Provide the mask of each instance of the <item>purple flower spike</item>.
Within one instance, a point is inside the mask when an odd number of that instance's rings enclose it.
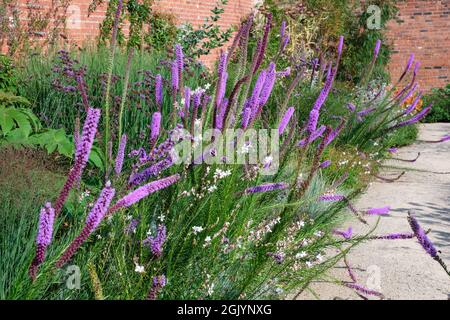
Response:
[[[323,194],[325,195],[321,195],[319,198],[320,201],[331,202],[342,201],[346,199],[347,198],[343,195],[339,194]]]
[[[259,106],[260,108],[266,104],[272,92],[276,79],[276,75],[275,64],[271,61],[269,68],[268,67],[266,78],[263,85],[259,99]]]
[[[410,69],[414,61],[414,54],[413,52],[410,56],[410,57],[404,70],[398,81],[400,82],[403,79]]]
[[[158,228],[157,233],[155,237],[150,236],[141,243],[144,245],[149,245],[152,253],[155,257],[159,257],[162,255],[163,247],[164,243],[166,239],[166,227],[162,224],[158,226]]]
[[[286,29],[286,22],[287,21],[283,20],[280,27],[280,38],[283,39],[285,35]]]
[[[80,233],[56,262],[55,265],[58,268],[62,267],[67,261],[69,261],[78,249],[86,240],[89,236],[97,227],[100,223],[104,217],[107,211],[113,197],[114,197],[115,191],[111,186],[111,184],[109,181],[105,184],[105,188],[101,192],[94,206],[86,218],[86,222],[84,227]]]
[[[110,214],[122,208],[125,208],[130,206],[151,194],[162,189],[166,188],[171,185],[178,181],[181,177],[177,174],[155,181],[149,183],[131,192],[116,202],[118,203],[111,207],[108,213]]]
[[[152,115],[151,130],[150,137],[152,142],[157,140],[158,137],[160,133],[161,115],[161,113],[160,112],[156,112]]]
[[[281,136],[284,132],[295,110],[294,107],[289,107],[288,109],[283,116],[278,127],[279,136],[280,134]]]
[[[319,167],[323,169],[324,168],[326,168],[331,165],[331,160],[326,160],[322,162],[319,166]]]
[[[360,285],[355,283],[344,283],[344,285],[350,288],[360,292],[364,294],[370,295],[377,296],[383,299],[384,299],[384,295],[379,292],[372,290],[371,290]]]
[[[424,118],[431,109],[431,105],[422,110],[422,111],[418,113],[414,116],[408,120],[401,122],[390,128],[393,129],[399,128],[401,127],[414,124]]]
[[[343,238],[347,240],[351,239],[353,234],[352,227],[350,227],[345,231],[334,230],[333,233],[337,235],[342,236]]]
[[[246,129],[247,127],[248,126],[252,111],[251,108],[248,107],[244,109],[242,116],[242,125],[241,123],[242,129]]]
[[[338,53],[338,60],[339,60],[342,54],[344,43],[344,37],[342,36],[339,37],[338,50],[337,49]]]
[[[189,87],[185,87],[185,92],[184,90],[185,96],[185,112],[187,116],[189,113],[190,107],[191,93],[191,89]]]
[[[378,57],[381,46],[382,43],[380,39],[379,38],[376,42],[374,50],[373,60],[374,62],[377,58]]]
[[[356,110],[356,106],[352,103],[348,103],[347,106],[348,109],[352,112],[354,112]]]
[[[178,73],[179,79],[182,79],[182,75],[184,66],[184,59],[183,50],[180,44],[176,44],[175,47],[176,62],[178,70]]]
[[[379,208],[374,208],[368,209],[366,213],[369,215],[386,215],[388,214],[390,210],[390,206],[387,206]]]
[[[316,130],[319,117],[319,110],[315,109],[312,109],[310,112],[309,118],[307,126],[307,129],[309,132],[311,136]]]
[[[290,36],[288,33],[283,39],[282,45],[281,47],[281,51],[284,51],[288,44],[290,40]]]
[[[125,149],[127,142],[127,138],[126,134],[123,134],[120,142],[117,154],[115,161],[115,171],[116,175],[119,175],[120,174],[122,170],[123,162],[125,154]]]
[[[419,93],[413,103],[407,108],[405,110],[403,114],[403,115],[407,115],[411,113],[414,110],[421,99],[422,97],[422,93]]]
[[[100,117],[100,109],[89,108],[82,132],[81,139],[78,144],[75,156],[75,162],[59,195],[54,205],[55,217],[58,216],[72,188],[81,178],[82,173],[88,161],[89,156],[94,140]]]
[[[149,291],[147,299],[150,300],[156,300],[160,291],[166,284],[166,279],[164,275],[160,275],[162,276],[157,276],[153,277],[152,285]]]
[[[127,226],[125,227],[124,232],[127,235],[129,235],[136,232],[136,230],[141,220],[133,218]]]
[[[171,65],[171,77],[173,94],[176,94],[177,90],[178,92],[179,84],[179,75],[178,66],[176,61],[173,61]]]
[[[419,224],[416,218],[409,212],[408,215],[408,221],[412,230],[416,237],[418,241],[424,249],[432,258],[436,258],[438,255],[438,253],[436,249],[432,243],[427,236],[425,232]]]
[[[448,141],[450,140],[450,135],[446,135],[440,139],[439,142],[443,142]]]
[[[159,110],[162,106],[163,96],[162,82],[162,78],[160,74],[157,74],[155,78],[155,95],[156,103]]]
[[[47,202],[41,210],[39,220],[37,237],[36,238],[36,244],[37,244],[35,256],[29,269],[29,273],[30,277],[34,280],[36,276],[39,266],[44,260],[47,247],[50,245],[52,239],[53,231],[53,227],[55,215],[55,210],[51,207],[51,203]]]
[[[287,188],[290,186],[286,183],[266,183],[268,184],[264,184],[257,186],[248,188],[243,192],[246,194],[256,193],[265,192],[276,190],[282,190]]]
[[[398,152],[398,148],[392,147],[394,148],[388,148],[387,152],[388,150],[388,152],[393,154]]]

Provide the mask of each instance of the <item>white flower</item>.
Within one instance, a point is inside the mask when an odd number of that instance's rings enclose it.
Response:
[[[215,284],[213,282],[212,284],[208,286],[208,291],[207,289],[208,295],[212,296],[211,295],[214,293],[214,288]]]
[[[131,220],[133,218],[132,215],[127,215],[126,218],[126,220]]]
[[[316,231],[315,233],[314,231],[314,236],[319,237],[320,237],[324,234],[320,231]]]
[[[212,193],[213,192],[216,190],[217,190],[217,186],[215,185],[211,185],[213,186],[210,186],[207,188],[208,192]]]
[[[158,219],[161,221],[159,222],[164,222],[165,218],[165,215],[164,214],[160,214],[158,217]]]
[[[151,234],[151,229],[149,229],[146,233],[147,236],[150,236]]]
[[[135,269],[134,271],[138,273],[144,273],[145,271],[144,266],[142,266],[137,264],[135,265]]]
[[[313,265],[314,264],[310,261],[306,261],[306,266],[309,268],[311,268]]]
[[[316,258],[320,263],[323,259],[323,256],[320,254],[319,253],[316,257]]]
[[[203,227],[199,226],[194,226],[193,228],[192,226],[193,233],[196,234],[197,234],[203,231],[204,230]]]
[[[219,179],[225,178],[226,177],[230,175],[231,175],[231,170],[222,170],[218,168],[217,168],[214,174],[214,178]]]
[[[306,257],[307,255],[307,253],[303,251],[298,253],[295,255],[296,260],[297,259],[300,259]]]
[[[277,287],[275,290],[277,294],[282,294],[284,290],[281,288]]]
[[[208,83],[204,85],[204,89],[207,90],[212,86],[210,85],[212,84]]]

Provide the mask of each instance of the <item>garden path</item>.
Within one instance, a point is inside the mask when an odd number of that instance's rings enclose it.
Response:
[[[431,228],[429,235],[446,264],[450,267],[450,174],[440,174],[436,172],[450,172],[450,141],[441,143],[423,143],[424,140],[438,140],[444,135],[450,133],[450,123],[421,124],[418,141],[411,145],[400,149],[394,157],[405,159],[413,159],[421,151],[419,159],[413,163],[401,162],[390,159],[385,163],[387,167],[379,174],[384,177],[396,177],[402,170],[391,167],[407,167],[406,174],[396,182],[388,183],[378,180],[374,182],[355,204],[357,208],[379,207],[390,204],[391,210],[389,216],[382,217],[374,235],[384,235],[390,233],[411,232],[406,218],[408,210],[413,210],[419,222],[425,230]],[[348,257],[348,261],[361,285],[381,291],[387,299],[450,299],[450,278],[436,261],[429,257],[415,239],[407,240],[374,240],[365,242],[353,248]],[[316,295],[306,289],[300,296],[299,299],[360,299],[353,290],[333,283],[323,282],[314,282],[310,287]],[[350,280],[343,261],[327,272],[327,276],[346,281]],[[371,228],[354,221],[348,221],[341,228],[353,227],[353,234],[363,234]],[[370,227],[376,223],[376,217],[368,217]]]

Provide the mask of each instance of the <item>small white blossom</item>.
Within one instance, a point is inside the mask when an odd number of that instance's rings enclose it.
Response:
[[[307,255],[307,253],[303,251],[300,252],[295,255],[296,260],[297,259],[305,258]]]
[[[194,226],[193,228],[192,226],[193,233],[196,234],[197,234],[203,231],[204,230],[202,226]]]
[[[134,271],[138,273],[144,273],[145,271],[144,266],[136,264],[135,266],[135,270]]]

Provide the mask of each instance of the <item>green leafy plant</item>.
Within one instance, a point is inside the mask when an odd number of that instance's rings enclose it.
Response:
[[[218,0],[215,7],[211,11],[212,15],[204,20],[206,21],[197,30],[189,23],[185,23],[181,25],[178,31],[177,41],[181,44],[185,53],[189,56],[194,57],[198,57],[209,54],[211,50],[220,47],[230,39],[233,29],[229,28],[224,31],[223,32],[217,24],[221,16],[225,11],[224,7],[228,2],[228,0]]]
[[[448,84],[442,88],[434,88],[429,94],[424,97],[424,104],[427,105],[431,103],[434,105],[431,111],[425,119],[424,122],[450,122],[450,84]]]
[[[16,91],[17,83],[17,77],[15,69],[13,63],[12,59],[6,55],[0,54],[0,90],[11,91],[9,92],[14,92]],[[1,99],[0,102],[1,104]]]

